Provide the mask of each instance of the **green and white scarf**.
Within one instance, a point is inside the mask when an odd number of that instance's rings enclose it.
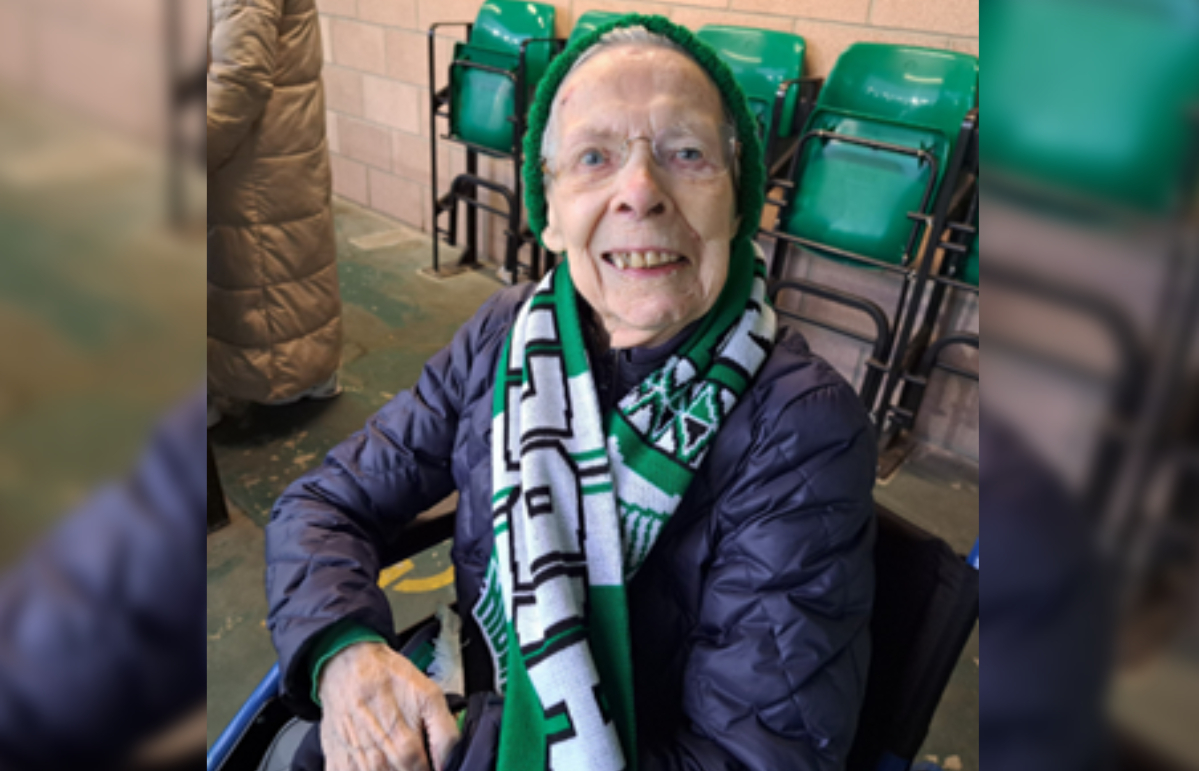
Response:
[[[666,364],[623,398],[604,424],[581,330],[573,284],[564,266],[546,277],[520,313],[503,352],[496,378],[493,413],[494,546],[483,593],[473,612],[491,647],[498,691],[505,694],[499,771],[531,771],[535,769],[611,771],[637,767],[632,670],[625,586],[644,562],[662,529],[677,508],[721,426],[768,356],[776,328],[775,314],[765,298],[765,268],[746,239],[736,239],[726,288],[699,328]]]

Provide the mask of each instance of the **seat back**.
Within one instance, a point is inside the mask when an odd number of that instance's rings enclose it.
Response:
[[[551,5],[532,2],[517,2],[513,0],[487,0],[481,7],[472,28],[469,42],[476,46],[518,55],[521,41],[537,38],[552,38],[554,33],[555,8]],[[530,57],[535,53],[530,49]],[[543,60],[548,61],[548,56]]]
[[[827,80],[806,129],[926,151],[937,160],[937,177],[929,164],[916,157],[888,150],[828,140],[809,140],[796,166],[797,190],[781,216],[780,227],[792,235],[891,264],[902,264],[907,254],[912,225],[906,216],[909,212],[930,212],[967,112],[978,104],[978,61],[976,57],[928,48],[858,43],[841,56]]]
[[[578,18],[568,40],[567,45],[573,44],[576,40],[589,33],[606,23],[620,16],[620,13],[593,10],[585,13]]]
[[[452,136],[499,153],[511,153],[514,147],[515,135],[511,119],[515,113],[515,81],[497,73],[464,66],[463,63],[477,63],[514,73],[518,66],[518,57],[506,52],[501,52],[467,43],[459,43],[455,45],[454,60],[450,73],[451,92],[450,124]]]
[[[806,45],[803,37],[790,33],[735,26],[707,25],[695,32],[698,38],[712,47],[732,72],[749,101],[750,107],[758,122],[759,136],[766,140],[766,131],[772,122],[777,91],[783,82],[802,77]],[[782,112],[775,123],[777,138],[786,138],[794,135],[799,127],[794,125],[799,92],[798,85],[788,92]]]
[[[1099,3],[1081,3],[1070,0],[1014,0],[984,5],[989,42],[989,66],[996,72],[989,121],[998,121],[982,155],[988,167],[1026,180],[1037,188],[1157,215],[1169,212],[1189,191],[1182,189],[1188,157],[1195,143],[1199,78],[1179,74],[1199,72],[1199,6],[1191,0],[1115,0]],[[1059,40],[1049,30],[1069,29],[1072,33]]]
[[[903,768],[914,758],[922,745],[941,697],[979,616],[978,574],[942,540],[878,506],[878,538],[875,551],[876,597],[871,627],[872,649],[868,686],[856,736],[847,765],[848,771],[876,771],[884,761],[904,761]]]
[[[938,49],[872,43],[856,43],[840,56],[820,95],[817,110],[833,111],[908,126],[934,130],[954,140],[967,112],[978,105],[979,66],[977,57]]]
[[[489,0],[481,7],[468,42],[456,44],[450,78],[451,90],[450,124],[453,136],[497,153],[508,154],[514,152],[516,139],[513,120],[517,106],[515,80],[505,75],[472,67],[468,63],[480,64],[515,75],[519,68],[521,45],[525,41],[553,38],[555,7],[546,4],[505,0]],[[554,53],[553,44],[539,42],[527,45],[525,57],[525,110]]]

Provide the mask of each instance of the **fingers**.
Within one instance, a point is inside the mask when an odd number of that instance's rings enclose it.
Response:
[[[333,744],[326,753],[326,771],[429,771],[423,748],[413,734],[410,738],[387,742],[380,746],[350,747],[340,744]]]
[[[325,771],[356,771],[354,764],[345,746],[331,725],[327,723],[321,723],[321,742],[325,757]]]
[[[362,748],[358,753],[358,766],[354,771],[410,771],[407,767],[400,765],[394,765],[383,750],[377,747]]]
[[[434,758],[433,767],[441,771],[458,739],[457,725],[447,708],[441,691],[406,659],[383,646],[353,646],[332,661],[322,684],[322,701],[326,707],[322,733],[328,771],[430,771],[430,755]],[[429,742],[427,753],[425,744],[426,734]]]
[[[384,726],[378,714],[367,705],[351,714],[327,715],[321,729],[326,758],[326,771],[429,771],[417,734],[401,718]]]
[[[430,771],[428,761],[420,735],[414,731],[405,731],[402,735],[398,736],[392,744],[394,748],[393,760],[397,768],[407,771]]]
[[[442,695],[439,690],[434,697],[426,699],[422,715],[429,744],[429,752],[435,771],[443,771],[451,753],[460,738],[457,722],[448,709]]]

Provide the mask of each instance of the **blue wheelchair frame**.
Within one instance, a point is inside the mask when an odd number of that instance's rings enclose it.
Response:
[[[223,766],[239,742],[253,726],[255,722],[269,704],[278,697],[281,683],[281,674],[277,662],[269,671],[208,751],[206,758],[206,771],[215,771]]]

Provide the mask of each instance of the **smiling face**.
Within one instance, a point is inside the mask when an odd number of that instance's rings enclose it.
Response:
[[[657,165],[650,141],[630,141],[626,163],[601,185],[576,186],[556,178],[547,185],[547,226],[542,238],[549,249],[566,255],[575,287],[603,321],[614,349],[662,344],[712,308],[724,286],[728,272],[731,240],[736,231],[735,196],[731,174],[726,171],[703,179],[685,178]],[[680,52],[658,47],[619,45],[605,50],[583,63],[562,85],[556,98],[555,119],[546,140],[556,155],[566,155],[584,137],[650,138],[675,136],[680,129],[707,136],[720,135],[724,112],[717,88],[698,65]]]

